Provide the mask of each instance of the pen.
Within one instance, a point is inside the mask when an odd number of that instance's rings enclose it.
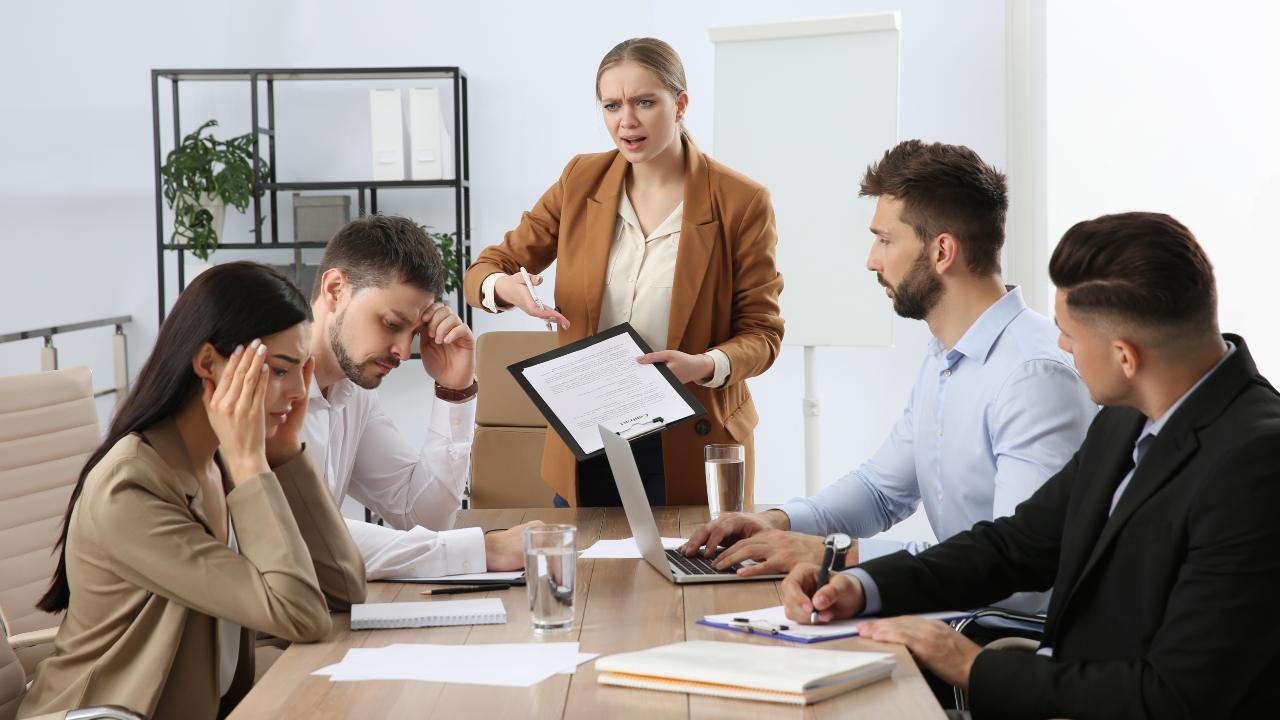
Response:
[[[445,595],[493,591],[509,589],[512,586],[508,584],[493,584],[490,585],[453,586],[444,588],[437,588],[421,591],[420,595]]]
[[[525,267],[521,266],[520,271],[523,280],[533,300],[538,308],[542,309],[546,308],[545,304],[537,297],[529,275]],[[549,321],[545,321],[546,328],[549,332],[555,329],[553,323]]]
[[[820,567],[817,584],[815,588],[815,596],[817,591],[826,585],[828,581],[830,568],[834,559],[835,549],[832,543],[826,543],[822,563]],[[816,624],[818,617],[818,612],[816,606],[811,613],[810,624]]]
[[[788,625],[784,624],[777,624],[762,620],[755,621],[749,618],[735,617],[730,621],[729,625],[739,629],[749,634],[760,633],[766,633],[770,635],[777,635],[790,629]]]

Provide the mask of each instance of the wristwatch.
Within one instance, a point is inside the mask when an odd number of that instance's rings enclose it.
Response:
[[[455,389],[444,387],[437,382],[434,384],[436,397],[443,400],[456,403],[465,401],[477,395],[478,391],[478,380],[474,380],[468,387],[461,389]]]
[[[845,569],[845,555],[852,545],[852,540],[850,536],[844,533],[833,533],[825,537],[824,545],[833,549],[833,553],[832,560],[830,569],[837,572]]]

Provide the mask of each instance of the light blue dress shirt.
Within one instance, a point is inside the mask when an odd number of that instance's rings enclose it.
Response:
[[[1058,330],[1050,320],[1028,309],[1018,288],[1014,287],[985,311],[950,350],[934,337],[915,381],[906,409],[879,450],[860,467],[811,497],[793,499],[779,508],[789,516],[792,530],[819,535],[840,531],[865,539],[910,516],[922,502],[935,535],[941,540],[968,529],[976,523],[1008,515],[1066,463],[1080,445],[1097,410],[1067,353],[1057,348]],[[865,560],[901,549],[917,553],[932,543],[862,540],[858,559]],[[1011,605],[1031,613],[1045,606],[1044,594]]]

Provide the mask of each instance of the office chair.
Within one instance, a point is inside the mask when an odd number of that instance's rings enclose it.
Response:
[[[72,490],[85,461],[101,442],[89,368],[79,366],[59,370],[0,378],[0,617],[12,634],[4,645],[16,652],[26,673],[30,673],[38,662],[52,652],[52,641],[61,618],[38,611],[34,605],[47,589],[58,559],[53,551]]]
[[[22,665],[9,642],[9,637],[4,624],[0,622],[0,720],[14,720],[19,706],[27,691],[27,680]],[[38,716],[28,720],[146,720],[141,715],[121,706],[97,706]]]
[[[495,331],[481,334],[477,340],[477,378],[479,382],[476,417],[477,426],[473,443],[469,495],[471,508],[509,508],[552,507],[553,492],[541,479],[540,471],[542,452],[547,430],[546,420],[507,370],[507,366],[557,347],[557,333],[542,331]]]
[[[1034,653],[1038,649],[1044,630],[1045,616],[1020,613],[989,606],[966,617],[952,622],[952,627],[967,637],[983,644],[984,650],[1019,651]],[[957,711],[965,712],[969,710],[966,692],[953,687]]]

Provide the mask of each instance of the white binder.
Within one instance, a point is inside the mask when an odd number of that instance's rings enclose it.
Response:
[[[410,140],[411,152],[410,177],[415,180],[435,180],[453,177],[452,158],[452,140],[443,120],[439,89],[435,88],[412,88],[410,92]]]
[[[372,146],[372,174],[374,180],[405,180],[404,133],[401,94],[400,89],[375,89],[370,91]]]

